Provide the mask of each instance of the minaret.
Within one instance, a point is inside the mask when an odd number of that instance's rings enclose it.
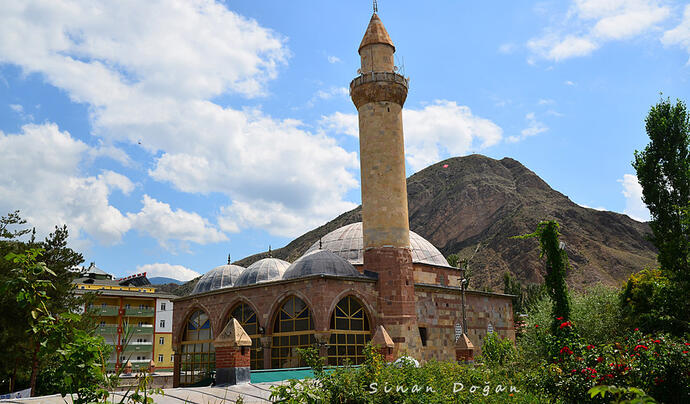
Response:
[[[359,48],[361,63],[360,75],[350,83],[350,95],[358,111],[359,123],[364,261],[364,269],[378,273],[378,314],[379,324],[384,326],[394,341],[396,354],[403,350],[421,359],[416,352],[421,346],[416,316],[413,271],[410,249],[408,211],[402,117],[402,108],[408,92],[408,79],[396,73],[393,56],[395,48],[383,24],[375,12],[371,19]]]

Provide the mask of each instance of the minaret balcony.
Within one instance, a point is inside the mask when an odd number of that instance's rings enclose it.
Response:
[[[356,107],[372,102],[385,101],[394,102],[402,106],[405,101],[409,87],[409,79],[399,74],[391,72],[372,72],[363,73],[351,81],[350,86],[350,95]]]

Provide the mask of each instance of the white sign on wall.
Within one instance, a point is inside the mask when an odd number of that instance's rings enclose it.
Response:
[[[456,323],[455,326],[455,342],[457,342],[459,340],[463,333],[462,325],[458,323]]]
[[[487,328],[487,333],[490,334],[494,332],[494,328],[492,324],[490,323],[488,323]]]

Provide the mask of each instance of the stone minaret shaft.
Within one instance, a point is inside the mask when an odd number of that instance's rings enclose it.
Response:
[[[395,344],[396,354],[402,351],[415,355],[421,347],[416,316],[413,271],[410,249],[409,228],[402,117],[402,108],[408,92],[408,82],[406,78],[396,73],[393,58],[395,47],[376,12],[372,17],[359,49],[361,60],[360,75],[350,83],[350,94],[358,111],[359,126],[364,256],[364,269],[378,273],[378,322],[387,329]]]

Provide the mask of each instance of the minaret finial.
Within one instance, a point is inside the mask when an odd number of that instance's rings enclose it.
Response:
[[[373,10],[375,14],[376,12],[377,14],[378,10],[377,0],[373,0]]]
[[[319,250],[323,249],[322,248],[322,238],[319,238]]]
[[[231,256],[232,255],[228,254],[228,262],[227,262],[229,266],[231,263]]]
[[[268,253],[269,257],[273,258],[272,257],[272,249],[270,244],[269,246]]]

